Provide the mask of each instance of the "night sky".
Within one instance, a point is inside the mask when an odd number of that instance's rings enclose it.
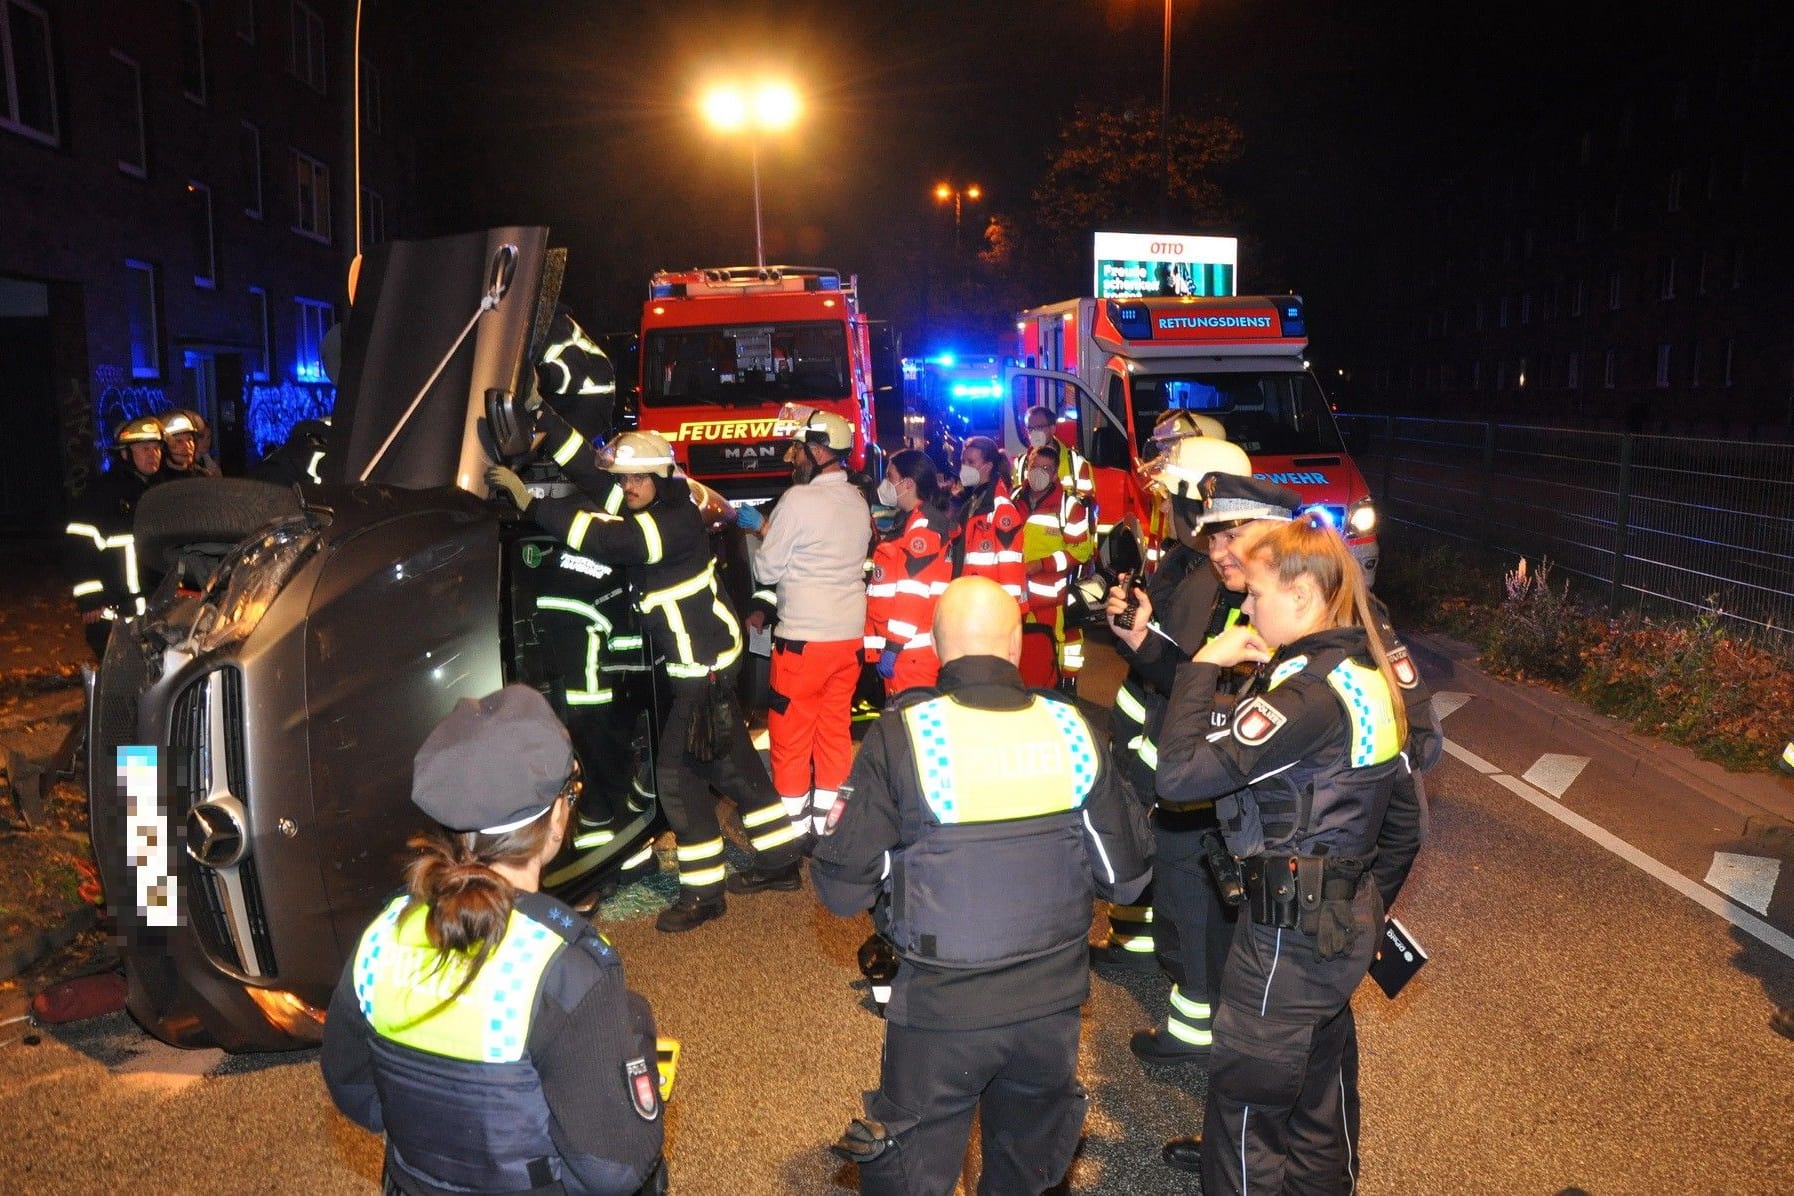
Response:
[[[548,223],[571,252],[565,296],[586,325],[607,332],[631,328],[653,268],[752,263],[752,197],[747,145],[708,132],[696,114],[695,97],[711,78],[776,72],[799,85],[809,106],[797,130],[762,141],[761,162],[768,260],[830,265],[859,274],[867,312],[913,323],[918,269],[952,250],[952,215],[931,198],[938,179],[981,183],[987,202],[966,209],[961,235],[974,247],[987,214],[1025,212],[1062,126],[1077,100],[1158,107],[1163,6],[1158,0],[975,0],[964,2],[597,3],[592,0],[533,0],[528,3],[427,5],[433,45],[447,47],[426,70],[420,172],[429,232],[508,222]],[[1581,103],[1723,29],[1715,4],[1374,3],[1368,0],[1174,0],[1173,113],[1229,115],[1245,130],[1245,156],[1218,179],[1246,214],[1241,228],[1174,230],[1243,233],[1255,248],[1242,263],[1241,290],[1307,294],[1318,343],[1359,313],[1378,272],[1402,266],[1381,258],[1390,230],[1415,219],[1433,188],[1534,122],[1552,104]],[[1066,276],[1087,278],[1087,261]]]

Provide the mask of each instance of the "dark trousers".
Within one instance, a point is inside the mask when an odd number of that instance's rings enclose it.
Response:
[[[734,800],[761,866],[778,867],[801,858],[801,846],[739,713],[735,717],[728,746],[714,760],[700,761],[685,749],[691,725],[708,693],[703,679],[672,678],[673,698],[660,742],[656,773],[659,798],[676,840],[682,888],[706,896],[722,892],[724,878],[721,833],[712,788]],[[720,674],[717,683],[732,691],[739,664]]]
[[[880,1090],[866,1095],[867,1118],[883,1123],[894,1145],[860,1169],[861,1196],[949,1196],[961,1174],[974,1108],[981,1114],[982,1171],[977,1190],[980,1196],[1026,1196],[1046,1191],[1064,1178],[1080,1139],[1088,1100],[1075,1075],[1081,1015],[1074,1009],[1005,1027],[969,1031],[931,1030],[887,1024]]]
[[[1216,1014],[1203,1147],[1203,1191],[1210,1196],[1237,1193],[1335,1194],[1350,1191],[1356,1142],[1347,1143],[1346,1110],[1356,1110],[1355,1034],[1348,1002],[1372,960],[1382,913],[1374,889],[1367,881],[1353,902],[1354,943],[1349,954],[1328,961],[1316,958],[1313,935],[1259,925],[1241,916],[1226,965]],[[1354,1067],[1345,1068],[1348,1047],[1352,1048]]]
[[[1168,1015],[1167,1031],[1187,1046],[1200,1047],[1210,1030],[1238,910],[1223,903],[1202,852],[1201,834],[1216,825],[1212,810],[1173,812],[1160,807],[1153,814],[1155,846],[1154,875],[1154,941],[1160,962],[1177,987]]]

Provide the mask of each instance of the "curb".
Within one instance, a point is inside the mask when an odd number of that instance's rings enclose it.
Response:
[[[43,931],[33,937],[0,943],[0,982],[13,979],[52,953],[66,946],[81,932],[98,922],[98,911],[96,907],[84,905],[68,913],[59,924]]]
[[[1574,699],[1536,684],[1514,682],[1489,675],[1478,667],[1478,653],[1470,644],[1433,633],[1404,633],[1404,641],[1454,663],[1474,670],[1481,679],[1548,720],[1571,722],[1580,733],[1598,741],[1609,751],[1632,760],[1636,769],[1648,769],[1665,776],[1743,818],[1743,839],[1771,851],[1794,855],[1794,783],[1773,773],[1734,773],[1701,758],[1685,747],[1632,732],[1617,720],[1594,711]]]

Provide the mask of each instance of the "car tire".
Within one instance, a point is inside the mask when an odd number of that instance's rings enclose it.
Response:
[[[234,545],[277,519],[298,515],[303,508],[295,488],[241,478],[194,478],[169,481],[152,487],[139,499],[134,520],[135,545],[139,561],[160,572],[171,569],[183,548],[195,544]]]

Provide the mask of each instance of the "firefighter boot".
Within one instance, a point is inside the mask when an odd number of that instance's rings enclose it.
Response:
[[[1166,1164],[1179,1170],[1194,1173],[1201,1173],[1202,1136],[1199,1134],[1174,1138],[1165,1143],[1161,1151],[1161,1157]]]
[[[786,865],[772,868],[757,866],[729,874],[724,885],[728,892],[738,894],[749,894],[766,890],[795,891],[802,888],[801,861],[795,860]]]
[[[705,923],[722,917],[726,911],[726,898],[721,892],[707,895],[683,889],[677,901],[659,914],[656,920],[656,930],[667,933],[677,933],[692,930]]]

